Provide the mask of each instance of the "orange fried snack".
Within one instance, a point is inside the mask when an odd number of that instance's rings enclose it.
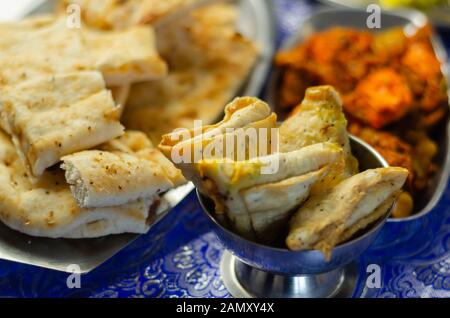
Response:
[[[375,128],[380,128],[401,118],[413,108],[413,96],[407,83],[400,74],[389,68],[384,68],[371,73],[359,83],[354,91],[348,95],[344,96],[344,109],[354,117],[367,124]]]
[[[394,28],[375,34],[369,32],[340,27],[336,27],[316,33],[294,48],[278,53],[274,62],[281,70],[280,86],[278,103],[281,108],[293,108],[301,101],[307,87],[318,85],[333,85],[345,97],[344,108],[348,114],[377,129],[401,120],[415,108],[420,109],[416,121],[426,128],[435,124],[447,114],[447,96],[444,78],[441,69],[441,64],[435,53],[431,42],[432,28],[427,25],[408,37],[401,28]]]
[[[281,111],[295,108],[303,98],[305,90],[311,86],[332,84],[343,96],[343,106],[346,116],[352,123],[352,133],[362,138],[377,149],[387,160],[390,164],[407,168],[410,172],[407,189],[413,193],[426,189],[433,174],[438,168],[433,160],[438,152],[437,144],[430,138],[430,131],[448,116],[448,100],[446,84],[441,68],[441,63],[433,48],[432,41],[432,26],[426,25],[413,33],[406,34],[402,28],[393,28],[374,33],[349,28],[337,27],[315,33],[298,46],[277,54],[275,62],[280,71],[279,88],[277,92],[277,106]]]
[[[408,169],[409,173],[409,183],[413,179],[414,173],[411,146],[396,136],[388,132],[380,132],[370,128],[362,126],[356,123],[352,123],[349,127],[349,132],[365,141],[373,147],[383,156],[390,166],[399,166]]]
[[[291,108],[296,106],[303,98],[304,90],[308,87],[320,84],[332,85],[342,93],[346,93],[350,92],[362,76],[366,75],[373,61],[370,51],[373,35],[369,32],[354,30],[346,28],[337,27],[317,34],[307,39],[305,43],[298,46],[292,49],[278,53],[275,59],[275,63],[285,71],[282,77],[282,89],[280,93],[280,106],[286,108]]]

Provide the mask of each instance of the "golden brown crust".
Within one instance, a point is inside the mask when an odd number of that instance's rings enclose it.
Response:
[[[286,240],[287,246],[293,250],[319,249],[329,256],[333,247],[343,240],[348,238],[356,232],[382,216],[387,210],[385,205],[391,206],[394,198],[405,182],[408,174],[407,169],[390,167],[368,170],[360,173],[341,182],[329,192],[313,196],[301,207],[291,220],[290,232]]]
[[[351,238],[357,232],[364,229],[369,225],[378,220],[384,216],[386,216],[386,214],[392,206],[397,199],[399,192],[392,195],[384,202],[378,206],[374,212],[365,218],[362,219],[343,232],[339,239],[338,243],[344,242]]]

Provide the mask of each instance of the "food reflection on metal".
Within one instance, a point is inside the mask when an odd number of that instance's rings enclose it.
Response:
[[[433,129],[443,121],[448,111],[448,102],[445,80],[441,70],[441,65],[433,49],[431,40],[432,29],[429,24],[411,34],[406,34],[402,28],[392,28],[376,34],[349,28],[335,27],[314,34],[295,47],[278,53],[274,61],[281,71],[277,104],[284,111],[291,111],[295,113],[307,87],[312,85],[333,84],[343,96],[343,106],[349,121],[349,131],[367,142],[383,155],[390,165],[408,168],[410,175],[405,190],[409,192],[410,199],[403,200],[402,210],[397,211],[394,216],[408,217],[413,211],[411,196],[427,188],[431,177],[439,168],[433,161],[439,150],[433,138]],[[403,199],[409,194],[405,193]]]

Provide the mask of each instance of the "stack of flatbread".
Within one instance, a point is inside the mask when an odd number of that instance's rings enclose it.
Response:
[[[139,24],[154,24],[163,19],[171,16],[175,13],[180,14],[206,1],[204,0],[129,0],[125,1],[109,0],[96,1],[88,0],[62,0],[57,10],[63,11],[70,10],[70,5],[78,5],[81,9],[82,16],[85,23],[92,27],[103,29],[122,29]]]
[[[192,128],[195,120],[201,120],[204,125],[215,122],[222,115],[224,106],[236,96],[246,79],[258,57],[258,50],[254,43],[237,32],[236,27],[238,12],[235,6],[228,4],[219,4],[198,9],[174,21],[168,26],[157,29],[157,41],[159,52],[169,65],[169,75],[161,80],[136,84],[131,87],[130,96],[123,117],[123,122],[126,128],[140,130],[146,132],[155,144],[159,143],[162,135],[180,127]],[[147,118],[153,118],[150,124]]]
[[[125,107],[121,121],[127,129],[144,131],[155,144],[159,143],[162,135],[180,127],[193,127],[195,120],[201,120],[204,125],[215,121],[221,116],[224,106],[236,95],[246,79],[258,57],[258,49],[254,43],[237,31],[238,7],[234,4],[225,2],[205,5],[209,0],[135,0],[123,1],[109,0],[101,1],[79,0],[64,0],[58,10],[65,13],[69,6],[75,4],[80,8],[84,24],[100,30],[123,30],[140,25],[150,25],[155,27],[158,50],[169,67],[168,75],[162,79],[142,82],[132,85],[114,86],[113,92]]]
[[[12,23],[0,24],[0,131],[1,157],[0,220],[12,228],[31,235],[55,238],[87,238],[119,233],[145,233],[159,209],[166,208],[160,196],[164,192],[185,182],[180,172],[151,143],[145,134],[135,131],[126,131],[119,120],[121,114],[126,97],[126,88],[136,82],[160,79],[167,75],[167,63],[158,55],[153,30],[147,26],[132,26],[126,29],[105,31],[87,27],[69,28],[65,16],[49,15]]]
[[[1,150],[0,165],[0,220],[13,229],[30,235],[54,238],[89,238],[122,233],[146,233],[157,213],[167,207],[159,196],[163,192],[183,182],[182,176],[158,150],[152,147],[146,136],[139,132],[126,132],[123,136],[101,145],[97,150],[87,150],[62,157],[64,171],[57,166],[47,170],[36,180],[31,180],[8,135],[0,131],[0,146]]]
[[[80,1],[62,1],[56,14],[36,17],[13,23],[0,23],[0,146],[3,150],[0,165],[3,181],[0,187],[0,220],[14,229],[36,236],[75,238],[95,237],[124,232],[145,233],[157,211],[165,208],[161,193],[186,182],[180,171],[154,147],[148,137],[159,143],[161,135],[177,127],[190,127],[195,119],[212,121],[235,94],[256,60],[257,52],[255,45],[236,32],[237,7],[223,4],[204,7],[204,0],[182,0]],[[71,23],[75,4],[81,9],[81,28]]]
[[[276,125],[276,118],[266,103],[254,98],[237,98],[226,107],[224,121],[189,132],[177,131],[164,136],[159,147],[166,156],[172,160],[188,179],[193,181],[200,191],[214,200],[216,212],[221,220],[225,219],[237,233],[255,241],[267,243],[280,237],[290,219],[290,230],[286,242],[291,250],[319,249],[329,256],[334,246],[350,238],[359,230],[363,229],[386,214],[394,202],[408,175],[407,170],[400,168],[381,168],[358,173],[358,163],[352,154],[346,128],[347,122],[342,111],[342,103],[336,90],[328,85],[308,89],[298,112],[278,127],[278,136],[273,130]],[[241,139],[233,144],[223,143],[223,140],[238,139],[239,131],[246,133],[252,129],[256,130],[254,143]],[[262,147],[267,144],[276,144],[280,147],[270,147],[268,152],[252,151],[255,146]],[[258,131],[270,129],[272,133],[264,135]],[[239,147],[244,150],[241,157],[236,156]],[[230,145],[235,148],[224,149]]]

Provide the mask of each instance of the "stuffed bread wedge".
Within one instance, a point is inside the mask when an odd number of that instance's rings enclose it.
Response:
[[[70,186],[73,195],[79,206],[84,208],[118,206],[141,199],[154,197],[180,184],[182,179],[181,172],[169,161],[153,147],[145,136],[138,136],[143,133],[129,131],[125,133],[126,137],[120,139],[125,140],[129,143],[134,138],[133,146],[139,149],[135,151],[128,151],[121,146],[115,147],[116,142],[107,143],[98,150],[87,150],[63,157],[61,168],[65,170],[65,177]],[[139,140],[143,140],[145,145],[138,145]]]
[[[328,167],[339,161],[343,162],[342,150],[332,143],[314,144],[289,153],[277,153],[244,161],[235,161],[228,159],[205,159],[194,165],[200,180],[196,185],[200,191],[214,200],[217,214],[225,213],[238,233],[248,238],[264,241],[268,238],[266,234],[274,229],[271,226],[274,221],[286,220],[290,215],[292,210],[308,197],[311,186],[320,182],[328,172]],[[274,200],[277,196],[284,200]]]
[[[358,161],[352,156],[347,129],[347,121],[342,109],[342,101],[337,91],[331,86],[319,86],[307,88],[303,101],[294,110],[293,114],[280,125],[280,151],[283,152],[296,150],[308,145],[323,142],[332,142],[342,147],[344,152],[346,165],[344,171],[335,169],[335,172],[329,174],[327,181],[321,188],[316,188],[314,192],[326,191],[326,189],[331,188],[342,180],[351,176],[358,172]]]
[[[68,185],[65,180],[63,171],[57,168],[46,171],[36,183],[32,183],[27,176],[27,172],[17,155],[13,145],[7,135],[0,131],[0,147],[2,151],[0,157],[0,220],[8,226],[13,229],[29,235],[53,238],[90,238],[122,233],[146,233],[157,212],[167,207],[166,203],[157,196],[146,198],[115,207],[99,208],[80,208],[73,197]]]
[[[11,135],[20,157],[28,171],[29,177],[42,175],[45,169],[59,162],[61,157],[68,154],[93,147],[123,134],[124,129],[119,120],[119,108],[115,105],[110,92],[105,89],[105,84],[100,73],[88,71],[56,75],[44,76],[31,79],[17,85],[0,88],[0,126]]]
[[[188,144],[193,144],[198,141],[224,134],[230,129],[242,128],[271,117],[272,113],[269,106],[267,104],[256,98],[250,97],[241,97],[235,99],[226,106],[224,112],[225,114],[223,120],[216,124],[212,125],[201,126],[196,129],[186,130],[188,129],[177,130],[163,136],[159,147],[166,156],[170,156],[174,146],[183,147]]]
[[[229,155],[232,159],[236,159],[239,154],[237,150],[240,149],[244,159],[249,159],[249,155],[255,154],[249,148],[250,143],[242,138],[253,132],[257,140],[260,133],[265,133],[267,138],[265,144],[265,148],[258,143],[257,150],[266,154],[271,152],[272,146],[272,138],[271,129],[276,127],[276,115],[272,113],[269,106],[265,103],[256,98],[248,97],[242,97],[234,100],[225,107],[225,115],[222,121],[214,125],[202,126],[192,130],[182,129],[163,136],[159,148],[168,159],[174,162],[177,167],[182,171],[184,176],[195,183],[200,183],[199,175],[193,164],[203,159],[212,158],[223,158]],[[227,141],[233,141],[231,147],[227,147]]]
[[[328,258],[334,246],[348,239],[359,230],[385,215],[394,202],[408,175],[408,170],[401,168],[389,167],[364,171],[341,182],[328,193],[311,196],[308,200],[295,214],[291,220],[290,231],[286,241],[287,246],[293,250],[300,250],[317,249],[323,251]]]

